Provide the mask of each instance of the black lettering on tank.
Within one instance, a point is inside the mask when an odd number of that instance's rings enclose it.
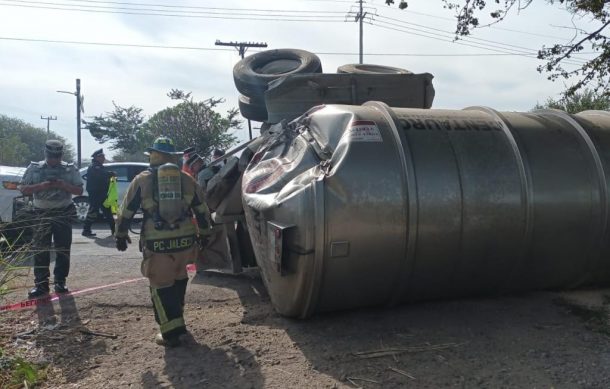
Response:
[[[442,129],[439,122],[434,119],[425,119],[424,122],[427,128],[431,130],[440,130]]]
[[[468,130],[468,127],[465,123],[458,120],[453,120],[454,128],[454,130],[459,131],[463,131]]]
[[[474,130],[474,131],[478,131],[480,130],[479,126],[477,122],[473,120],[465,120],[464,122],[468,128]]]
[[[500,122],[495,121],[497,122],[491,122],[491,128],[496,131],[502,131],[503,127],[503,124]]]
[[[411,120],[412,122],[413,128],[419,130],[425,130],[426,128],[425,124],[424,123],[421,119],[413,119]]]

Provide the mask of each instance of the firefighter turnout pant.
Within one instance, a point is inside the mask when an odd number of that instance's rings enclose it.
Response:
[[[142,274],[149,279],[151,297],[156,321],[159,325],[164,339],[174,337],[186,333],[186,325],[183,317],[184,312],[185,296],[188,280],[186,265],[194,261],[197,257],[197,245],[193,243],[193,246],[185,250],[171,253],[162,253],[154,252],[145,247],[143,249],[143,259],[141,267]]]

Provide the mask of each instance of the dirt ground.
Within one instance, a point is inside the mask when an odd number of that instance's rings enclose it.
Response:
[[[517,296],[423,303],[390,309],[369,309],[320,315],[304,321],[283,318],[274,312],[259,276],[253,269],[240,276],[201,273],[191,280],[187,294],[186,318],[191,335],[181,348],[165,349],[154,344],[153,338],[157,330],[145,280],[66,297],[54,303],[18,311],[0,313],[0,346],[49,366],[47,379],[42,386],[52,388],[444,388],[610,388],[610,328],[608,323],[610,291],[601,289],[571,292],[539,292]],[[75,227],[69,287],[78,290],[139,278],[140,255],[136,242],[124,253],[116,252],[107,232],[99,231],[96,239],[83,238]],[[24,300],[27,288],[14,291],[2,304]]]

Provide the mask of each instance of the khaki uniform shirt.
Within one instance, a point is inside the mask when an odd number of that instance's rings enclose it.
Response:
[[[31,162],[21,180],[20,185],[32,185],[51,180],[63,180],[75,186],[83,186],[82,180],[77,169],[74,165],[62,161],[58,166],[52,167],[48,165],[45,160],[38,162]],[[72,194],[64,190],[57,188],[51,188],[33,193],[33,204],[35,208],[48,209],[64,208],[72,204]]]

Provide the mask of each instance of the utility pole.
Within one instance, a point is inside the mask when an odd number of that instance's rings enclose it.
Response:
[[[64,93],[74,95],[76,98],[77,120],[77,165],[79,169],[81,166],[81,113],[84,112],[83,101],[85,97],[80,94],[81,88],[80,79],[76,79],[76,92],[62,91],[55,91],[59,93]]]
[[[216,40],[215,45],[218,46],[229,46],[233,47],[237,49],[241,59],[244,59],[244,55],[248,48],[253,47],[267,48],[267,43],[249,42],[221,42],[220,40]],[[250,141],[252,138],[252,133],[251,122],[248,118],[248,125],[249,135]]]
[[[80,83],[80,79],[76,79],[76,90],[75,97],[76,95],[77,123],[77,165],[80,170],[81,167],[81,120],[82,102],[80,90],[81,85]]]
[[[49,139],[50,133],[50,121],[53,120],[57,120],[57,117],[55,116],[51,116],[43,117],[41,114],[41,119],[47,121],[47,140]]]
[[[355,17],[355,21],[359,21],[359,64],[363,64],[363,21],[367,14],[365,11],[363,14],[363,4],[364,0],[358,0],[359,2],[359,11],[357,15]]]

